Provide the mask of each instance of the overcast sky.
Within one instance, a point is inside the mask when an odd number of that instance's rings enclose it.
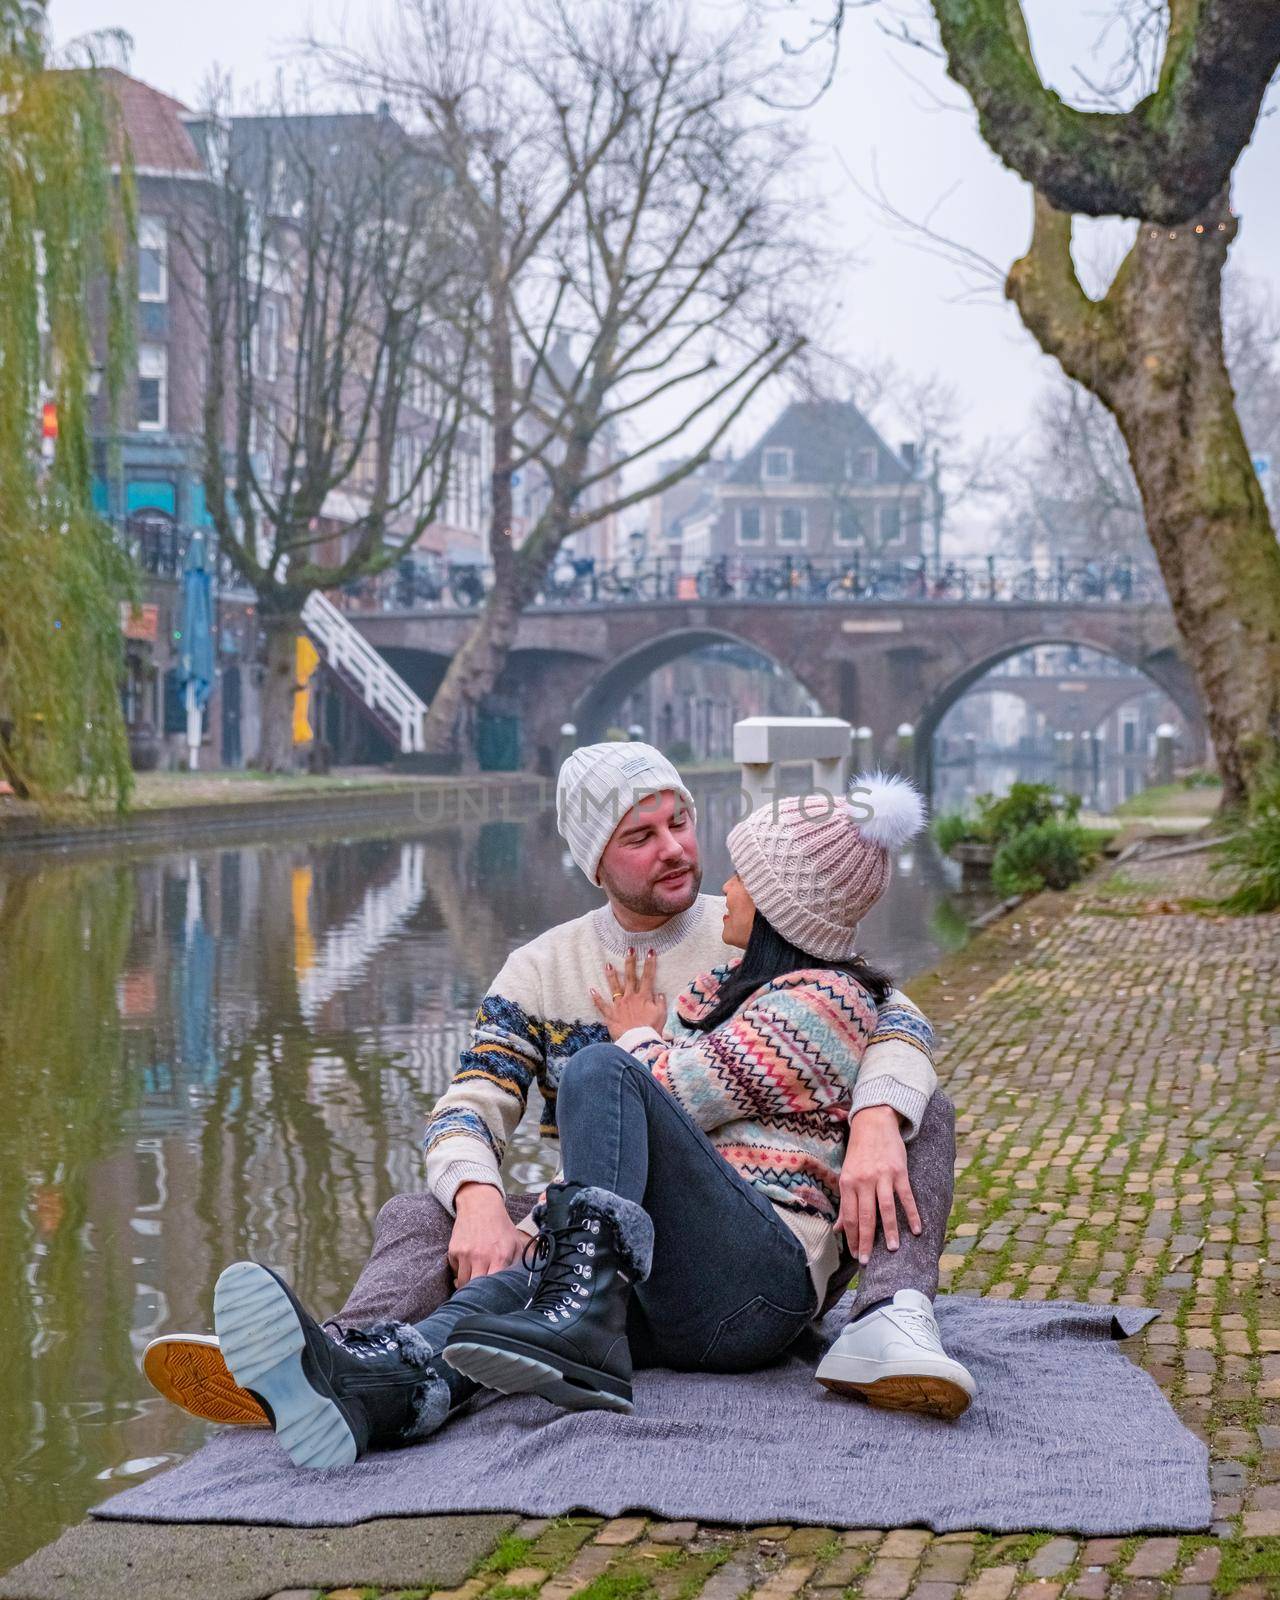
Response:
[[[893,205],[917,218],[932,212],[935,228],[977,250],[1004,269],[1028,242],[1029,203],[1027,187],[1001,167],[980,139],[972,112],[935,57],[885,35],[893,14],[879,5],[851,11],[837,77],[816,108],[801,115],[819,149],[821,187],[832,197],[831,224],[850,263],[843,288],[845,320],[838,337],[845,355],[855,359],[888,354],[919,374],[937,371],[960,395],[966,437],[1016,441],[1051,367],[997,293],[969,299],[955,266],[920,251],[857,188],[879,186]],[[210,6],[176,6],[169,0],[50,0],[55,36],[60,43],[93,29],[120,26],[133,36],[132,71],[146,81],[192,103],[213,63],[231,72],[238,90],[269,84],[310,21],[321,33],[337,14],[327,0],[219,0]],[[1265,116],[1236,173],[1235,204],[1244,221],[1232,260],[1280,296],[1280,116]],[[1094,46],[1118,0],[1025,0],[1043,75],[1069,98],[1080,98],[1079,68],[1096,80],[1104,66]],[[1118,250],[1116,225],[1100,224],[1077,247],[1080,258],[1114,260]],[[694,0],[709,19],[735,13],[743,0]],[[343,15],[357,33],[366,0],[347,0]],[[798,13],[818,14],[826,0],[793,0]],[[804,34],[799,16],[790,36]]]

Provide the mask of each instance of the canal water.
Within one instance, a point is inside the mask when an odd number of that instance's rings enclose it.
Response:
[[[571,863],[548,809],[517,820],[479,821],[377,837],[294,838],[93,857],[0,858],[0,1406],[7,1464],[0,1478],[0,1572],[80,1518],[88,1506],[193,1451],[205,1430],[151,1393],[138,1373],[143,1346],[161,1330],[209,1329],[213,1281],[226,1262],[250,1255],[280,1266],[321,1314],[337,1307],[365,1258],[377,1209],[393,1194],[422,1187],[419,1141],[425,1114],[452,1074],[477,1003],[509,950],[549,925],[588,910],[600,898]],[[951,895],[949,869],[926,840],[901,858],[891,892],[864,925],[867,954],[905,980],[964,937],[964,919],[978,908]],[[735,781],[708,783],[698,793],[705,890],[718,891],[729,869],[722,839],[739,812]],[[532,1130],[518,1137],[509,1165],[512,1184],[539,1188],[555,1167]]]

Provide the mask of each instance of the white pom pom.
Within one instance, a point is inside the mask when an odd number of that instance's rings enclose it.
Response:
[[[857,775],[851,786],[847,804],[862,837],[889,851],[895,851],[921,831],[925,822],[925,805],[919,791],[904,778],[878,771],[873,773]]]

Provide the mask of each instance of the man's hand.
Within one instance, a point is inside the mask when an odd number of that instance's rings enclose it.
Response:
[[[502,1270],[518,1260],[526,1240],[510,1220],[502,1192],[490,1184],[473,1182],[461,1184],[455,1195],[456,1220],[450,1239],[448,1258],[458,1289],[475,1278]]]
[[[858,1262],[864,1266],[869,1260],[879,1214],[887,1248],[897,1250],[899,1237],[895,1198],[900,1201],[912,1233],[921,1233],[921,1223],[908,1177],[905,1145],[900,1132],[898,1114],[891,1106],[867,1106],[851,1119],[848,1146],[840,1177],[841,1204],[836,1226],[842,1230]]]

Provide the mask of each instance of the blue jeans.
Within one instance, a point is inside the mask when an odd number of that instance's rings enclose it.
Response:
[[[643,1205],[654,1225],[653,1265],[648,1279],[634,1287],[629,1310],[628,1335],[634,1365],[725,1372],[751,1371],[780,1355],[808,1325],[817,1310],[817,1298],[802,1246],[765,1198],[733,1169],[643,1064],[614,1044],[596,1042],[572,1056],[558,1085],[557,1114],[565,1180],[605,1189]],[[531,1297],[530,1273],[515,1267],[470,1282],[417,1327],[438,1352],[463,1315],[519,1310]],[[456,1403],[464,1397],[461,1374],[450,1375]]]

